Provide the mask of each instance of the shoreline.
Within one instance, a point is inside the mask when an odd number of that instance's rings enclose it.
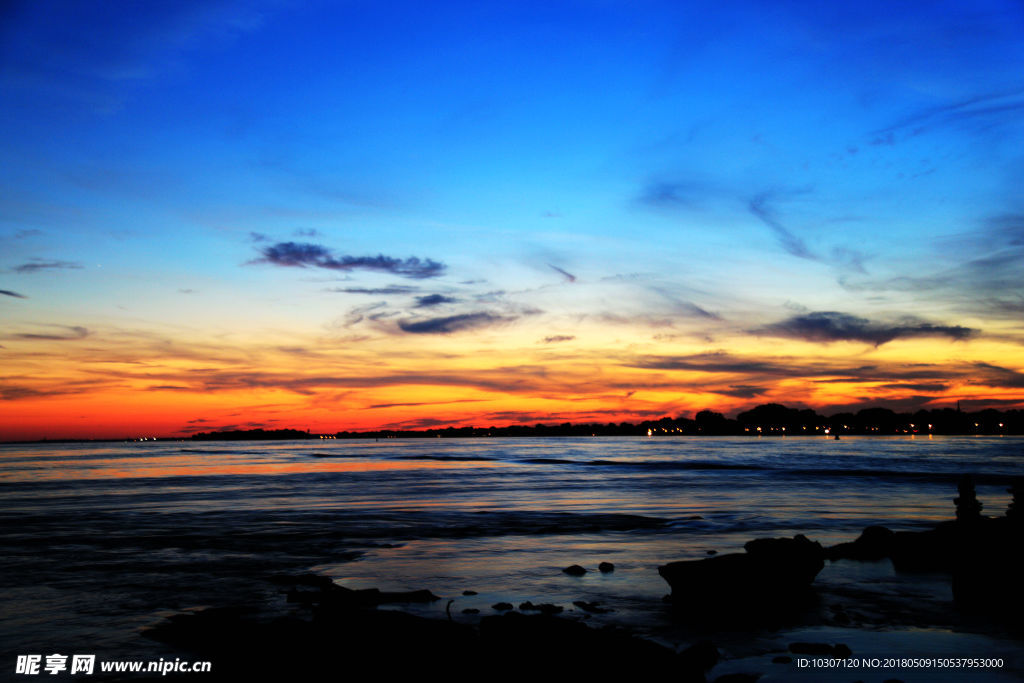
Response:
[[[644,630],[609,618],[593,620],[592,604],[573,608],[544,603],[496,604],[489,610],[458,610],[456,598],[441,598],[425,590],[397,592],[346,589],[320,574],[273,575],[264,579],[277,587],[277,603],[266,613],[253,606],[217,606],[196,612],[176,614],[148,630],[145,637],[219,663],[221,674],[204,680],[252,680],[256,672],[248,654],[260,651],[259,672],[275,671],[320,680],[335,671],[339,661],[324,655],[341,647],[343,667],[352,672],[374,668],[414,675],[441,665],[446,679],[466,680],[497,675],[506,668],[542,677],[585,674],[634,673],[667,667],[679,681],[830,680],[935,680],[939,666],[887,667],[873,662],[912,658],[938,661],[957,644],[992,650],[976,656],[1003,662],[1002,666],[967,672],[944,671],[941,680],[1013,680],[1021,674],[1024,632],[1016,625],[962,610],[943,600],[929,599],[924,592],[908,597],[875,582],[887,572],[887,559],[863,560],[829,557],[826,567],[832,575],[796,604],[712,604],[709,611],[695,614],[664,607],[672,625],[667,629]],[[925,572],[901,577],[919,577],[921,586],[939,587],[950,576]],[[445,605],[444,618],[421,616],[411,605]],[[852,580],[836,583],[840,575],[852,575]],[[930,670],[930,678],[914,677]]]

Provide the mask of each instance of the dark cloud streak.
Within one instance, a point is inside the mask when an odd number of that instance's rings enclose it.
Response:
[[[937,325],[906,316],[896,323],[880,323],[840,312],[824,311],[795,316],[751,331],[753,334],[826,343],[838,341],[858,341],[872,344],[876,347],[899,338],[936,337],[946,337],[960,342],[977,334],[977,330],[957,325]]]
[[[486,312],[478,312],[414,321],[399,321],[398,326],[405,332],[415,334],[444,334],[494,325],[511,321],[515,318],[494,315]]]
[[[81,269],[82,265],[78,263],[74,262],[55,260],[49,260],[33,258],[26,263],[13,267],[12,271],[23,274],[29,274],[45,270],[68,269]]]
[[[446,266],[431,259],[422,260],[417,257],[401,259],[383,255],[358,257],[346,255],[336,256],[324,246],[310,243],[280,242],[260,249],[262,257],[249,263],[265,263],[286,267],[316,267],[331,270],[345,271],[358,270],[374,270],[414,279],[425,279],[439,276],[444,273]]]

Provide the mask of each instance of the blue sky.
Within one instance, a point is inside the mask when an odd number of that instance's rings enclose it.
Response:
[[[62,409],[60,386],[92,387],[124,402],[153,386],[208,393],[200,372],[231,356],[234,372],[259,373],[264,365],[299,371],[274,354],[283,348],[352,353],[411,376],[412,358],[446,373],[495,373],[515,367],[565,380],[534,390],[590,401],[590,412],[531,404],[516,391],[479,400],[520,405],[523,418],[589,416],[610,400],[607,385],[581,390],[570,367],[646,368],[637,358],[762,357],[831,365],[852,359],[879,369],[878,384],[865,391],[864,378],[829,377],[844,393],[811,380],[734,374],[631,376],[612,382],[658,388],[642,405],[614,403],[622,417],[770,399],[810,405],[879,401],[897,405],[936,405],[955,396],[999,406],[1021,400],[1024,218],[1019,192],[1024,132],[1024,9],[1016,2],[757,3],[298,3],[294,2],[8,3],[0,16],[0,312],[5,322],[6,396],[33,415]],[[944,391],[882,391],[913,361],[945,370]],[[98,372],[97,360],[148,364],[146,372]],[[340,402],[353,410],[376,401],[368,384]],[[318,359],[320,374],[352,373],[351,366],[334,356]],[[166,349],[189,348],[191,379],[179,377],[185,362]],[[444,266],[416,278],[409,258]],[[421,384],[412,393],[439,386],[435,402],[448,405],[450,386]],[[554,356],[530,345],[559,337]]]

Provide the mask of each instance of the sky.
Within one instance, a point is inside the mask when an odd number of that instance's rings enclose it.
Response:
[[[0,13],[0,440],[169,436],[219,429],[296,428],[314,431],[644,420],[714,410],[730,415],[768,401],[821,410],[1016,407],[1024,403],[1024,6],[1015,0],[956,2],[405,2],[176,1],[136,3],[39,1],[4,3]]]

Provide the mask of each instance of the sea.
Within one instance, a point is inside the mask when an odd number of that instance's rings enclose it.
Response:
[[[765,680],[880,680],[897,677],[888,669],[830,672],[771,662],[795,640],[848,644],[859,656],[992,658],[1003,663],[979,671],[898,670],[900,680],[1022,680],[1024,649],[1019,630],[956,612],[947,576],[898,574],[888,562],[829,562],[816,580],[820,615],[810,620],[745,629],[702,624],[701,614],[681,620],[664,599],[669,590],[656,568],[668,562],[741,551],[748,539],[802,534],[826,546],[855,539],[867,525],[919,531],[953,517],[958,480],[972,474],[985,515],[1005,514],[1011,478],[1024,476],[1024,437],[897,437],[651,437],[418,439],[262,441],[172,441],[6,444],[0,452],[0,677],[27,681],[14,671],[19,654],[84,653],[103,659],[158,659],[185,655],[147,637],[146,630],[172,615],[230,604],[284,615],[304,608],[287,602],[275,577],[313,572],[347,587],[397,591],[427,589],[442,599],[430,604],[389,607],[471,624],[494,612],[494,603],[550,603],[595,626],[617,626],[677,649],[710,636],[724,656],[714,675],[758,668]],[[588,570],[580,577],[561,571],[574,563]],[[601,606],[596,614],[573,604],[580,601]],[[611,573],[597,570],[602,561],[615,565]]]

